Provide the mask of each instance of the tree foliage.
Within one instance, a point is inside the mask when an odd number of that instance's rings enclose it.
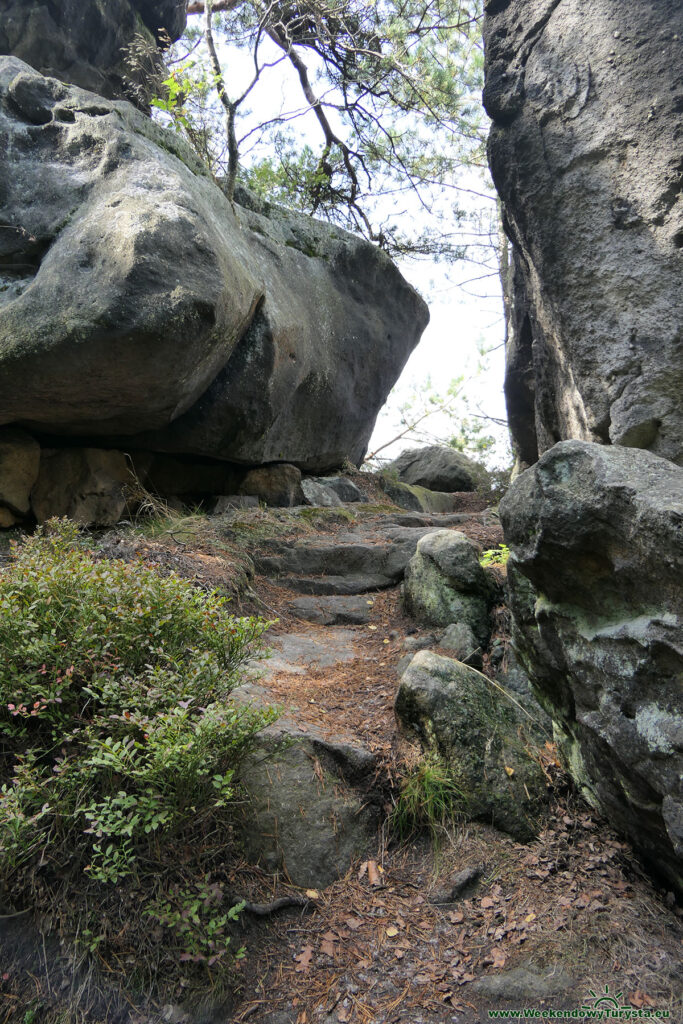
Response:
[[[454,223],[467,221],[471,214],[465,197],[470,190],[483,192],[485,126],[479,98],[482,83],[481,0],[199,0],[189,8],[200,17],[192,19],[186,36],[168,52],[172,70],[155,102],[169,114],[221,180],[230,198],[240,182],[266,197],[342,223],[391,251],[457,258],[463,255],[462,240],[426,227],[446,189],[449,194],[449,215]],[[489,224],[480,226],[485,245],[488,241]]]

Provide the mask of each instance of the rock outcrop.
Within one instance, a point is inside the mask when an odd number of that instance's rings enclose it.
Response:
[[[0,58],[0,181],[0,424],[20,425],[55,448],[58,437],[80,437],[85,446],[197,456],[247,465],[288,462],[311,472],[323,472],[362,459],[378,411],[428,321],[427,307],[382,251],[341,229],[241,196],[242,205],[232,206],[187,145],[124,102],[108,100],[41,75],[14,57]]]
[[[504,204],[507,229],[515,248],[515,293],[506,388],[510,419],[521,461],[528,465],[557,441],[572,438],[646,449],[679,463],[683,457],[683,420],[680,397],[683,392],[683,168],[680,139],[683,81],[679,71],[683,54],[683,5],[677,0],[646,4],[597,0],[588,7],[577,0],[487,0],[485,30],[486,58],[485,106],[493,122],[488,148],[493,179]]]
[[[590,802],[629,838],[652,868],[679,892],[683,893],[683,608],[682,570],[683,470],[649,452],[571,441],[558,444],[517,480],[501,504],[501,518],[512,553],[508,566],[515,644],[538,697],[551,716],[568,765]]]
[[[147,42],[152,55],[163,34],[173,42],[181,36],[186,24],[186,0],[100,0],[93,2],[78,0],[60,0],[56,3],[43,0],[3,0],[0,24],[0,55],[15,55],[40,72],[110,98],[138,99],[134,84],[135,72],[126,64],[125,51],[138,36]]]
[[[422,650],[415,655],[402,675],[395,703],[396,716],[403,731],[409,736],[418,737],[425,750],[436,753],[448,763],[454,786],[460,795],[460,810],[465,818],[486,821],[524,841],[532,840],[537,833],[547,801],[547,788],[544,773],[531,753],[535,745],[543,745],[544,740],[524,713],[485,677],[460,662]]]

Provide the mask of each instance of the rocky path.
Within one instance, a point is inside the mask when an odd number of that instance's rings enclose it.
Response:
[[[253,553],[258,573],[253,588],[264,610],[278,618],[269,635],[273,654],[262,677],[245,694],[279,704],[283,716],[270,730],[274,752],[286,738],[285,754],[276,753],[268,769],[268,795],[255,784],[255,831],[262,837],[249,850],[268,872],[246,867],[235,880],[249,899],[306,891],[311,901],[306,910],[288,912],[246,929],[243,1001],[231,1006],[229,1019],[260,1024],[473,1022],[489,1019],[490,1008],[573,1008],[607,990],[628,993],[634,1005],[672,1007],[679,986],[680,925],[639,872],[627,848],[558,784],[550,822],[537,840],[525,846],[484,824],[468,823],[440,836],[397,843],[383,827],[399,771],[420,753],[398,735],[393,710],[402,658],[425,646],[440,652],[439,639],[410,620],[403,611],[399,583],[420,538],[434,529],[458,529],[487,549],[501,542],[500,526],[490,513],[451,516],[383,515],[341,530],[301,538],[268,540]],[[262,834],[277,835],[277,842],[263,845]]]

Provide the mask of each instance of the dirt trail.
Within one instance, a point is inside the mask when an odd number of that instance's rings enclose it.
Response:
[[[564,784],[558,772],[551,825],[527,847],[480,823],[459,824],[433,841],[424,837],[398,845],[381,835],[374,858],[352,866],[345,878],[316,893],[307,911],[289,911],[246,931],[247,956],[240,968],[243,977],[242,1002],[232,1007],[230,1020],[269,1024],[370,1024],[468,1022],[488,1020],[490,1009],[570,1010],[599,1003],[668,1012],[672,1020],[681,1019],[683,933],[679,916],[645,878],[631,852]],[[398,683],[397,666],[407,637],[420,638],[415,624],[403,614],[398,586],[361,595],[369,612],[366,624],[323,625],[298,617],[296,579],[284,557],[283,577],[258,575],[253,587],[260,603],[280,620],[271,631],[276,660],[262,685],[292,716],[303,734],[309,729],[364,745],[381,760],[384,785],[397,779],[398,765],[416,755],[397,733],[392,707]],[[249,900],[297,890],[246,866],[236,877]],[[462,530],[485,548],[501,541],[496,520],[476,516],[446,527]],[[332,536],[305,539],[307,552],[332,540]],[[459,893],[464,871],[473,877]],[[371,543],[380,543],[385,521]],[[340,548],[355,538],[340,537]]]

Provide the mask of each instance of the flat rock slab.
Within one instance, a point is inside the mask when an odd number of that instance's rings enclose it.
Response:
[[[555,968],[541,972],[536,972],[522,967],[496,974],[483,977],[472,983],[469,989],[479,995],[494,999],[504,999],[509,1001],[522,1000],[538,1000],[542,1001],[566,992],[574,986],[576,981],[561,968]]]
[[[352,661],[358,656],[355,647],[355,635],[352,631],[340,629],[327,631],[324,637],[319,639],[307,634],[290,633],[274,637],[270,643],[273,653],[270,659],[264,663],[263,679],[267,679],[271,676],[280,672],[303,674],[310,668],[324,669]]]
[[[298,598],[290,603],[289,608],[293,614],[301,618],[319,625],[363,625],[370,621],[371,605],[366,598],[358,596],[312,596]]]
[[[338,575],[307,577],[290,576],[273,582],[278,583],[287,588],[303,594],[318,595],[356,595],[388,588],[397,581],[387,576],[371,574],[354,574],[352,575]]]

